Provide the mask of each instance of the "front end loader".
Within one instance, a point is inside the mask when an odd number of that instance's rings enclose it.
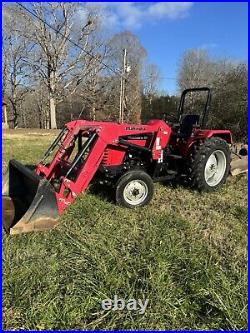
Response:
[[[67,123],[64,128],[46,152],[42,161],[36,165],[35,170],[30,170],[14,159],[9,162],[8,170],[3,179],[2,189],[3,221],[4,228],[7,233],[16,234],[43,230],[52,228],[57,224],[58,218],[62,213],[75,199],[81,193],[88,187],[93,178],[103,176],[107,181],[115,178],[130,169],[128,158],[133,165],[132,158],[134,150],[149,163],[158,160],[161,156],[161,151],[156,145],[158,135],[165,147],[172,130],[161,120],[152,121],[146,125],[121,124],[104,122],[94,122],[82,120],[78,120]],[[135,158],[135,166],[139,163]]]
[[[148,204],[153,196],[154,182],[176,179],[183,179],[199,191],[214,191],[224,184],[230,171],[232,136],[229,130],[214,130],[205,128],[211,96],[210,90],[206,88],[196,88],[184,91],[180,103],[178,121],[170,124],[162,120],[151,120],[145,124],[133,124],[79,120],[68,122],[45,153],[43,159],[31,170],[15,160],[10,160],[7,172],[4,177],[2,187],[3,223],[5,231],[9,234],[16,234],[34,231],[40,231],[53,228],[57,225],[59,217],[73,202],[77,196],[86,190],[91,183],[101,183],[113,189],[116,203],[129,208],[139,207]],[[192,113],[185,114],[185,94],[207,91],[207,99],[203,113],[199,115]]]

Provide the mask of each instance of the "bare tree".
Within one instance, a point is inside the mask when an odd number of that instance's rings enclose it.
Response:
[[[160,72],[158,66],[155,64],[144,64],[143,69],[143,75],[142,79],[143,81],[143,93],[146,99],[148,100],[149,104],[150,111],[152,112],[152,102],[157,93],[158,87],[160,80]]]
[[[215,73],[216,73],[216,68],[212,62],[207,51],[198,49],[192,49],[185,52],[183,56],[179,67],[178,80],[178,85],[182,90],[187,88],[194,87],[198,87],[211,84],[213,82]]]
[[[247,66],[228,59],[217,59],[213,58],[206,52],[202,50],[189,50],[184,55],[180,65],[178,77],[178,82],[181,89],[192,87],[196,87],[207,86],[212,88],[213,93],[210,117],[209,118],[209,127],[228,128],[232,130],[236,138],[243,139],[247,137],[247,72],[248,74]],[[197,94],[191,97],[187,106],[192,110],[196,109],[201,106],[201,95]]]
[[[103,62],[106,56],[107,52],[106,47],[103,47],[102,53],[97,54],[89,67],[89,70],[75,91],[75,94],[80,97],[82,102],[83,106],[88,113],[88,118],[92,120],[96,120],[98,118],[98,114],[103,107],[103,93],[102,91],[107,83],[108,82],[104,82],[104,77],[105,77],[103,72],[105,68]]]
[[[81,18],[80,3],[66,3],[62,2],[52,3],[32,3],[30,8],[36,17],[24,11],[20,14],[29,22],[29,30],[20,32],[27,40],[31,41],[36,45],[32,55],[28,61],[28,63],[33,69],[43,80],[48,90],[48,95],[50,110],[50,128],[57,128],[56,115],[56,107],[61,102],[69,95],[74,93],[79,85],[84,79],[95,67],[91,65],[97,60],[90,55],[100,50],[101,47],[92,36],[96,28],[97,21],[90,13]],[[68,39],[74,40],[73,45]],[[80,45],[79,49],[76,45]]]
[[[222,73],[214,84],[213,104],[212,115],[210,122],[212,126],[217,126],[221,128],[229,128],[232,130],[235,139],[245,141],[247,140],[248,126],[247,112],[248,106],[248,72],[247,65],[242,63],[232,63],[230,67],[227,63],[227,70]]]
[[[20,37],[18,30],[21,27],[25,29],[25,23],[16,21],[12,11],[8,13],[4,7],[3,34],[3,48],[2,46],[3,53],[3,94],[6,95],[11,104],[13,115],[13,126],[14,128],[18,127],[19,116],[25,117],[24,113],[21,110],[21,106],[26,94],[29,91],[30,71],[26,61],[32,48],[32,44],[28,42],[25,38]]]

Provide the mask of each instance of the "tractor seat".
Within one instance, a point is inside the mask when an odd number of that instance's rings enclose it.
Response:
[[[175,137],[182,138],[187,138],[191,136],[193,129],[196,125],[196,127],[199,126],[200,116],[198,115],[187,114],[181,116],[180,125],[178,131],[179,132],[173,133]]]

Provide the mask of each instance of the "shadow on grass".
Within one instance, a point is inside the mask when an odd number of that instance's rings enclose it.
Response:
[[[115,196],[115,187],[113,186],[103,184],[93,183],[89,188],[89,192],[94,195],[98,197],[102,198],[108,202],[112,203],[116,203]],[[162,185],[169,188],[174,190],[178,188],[189,189],[189,184],[183,180],[179,180],[175,179],[177,180],[170,180],[158,183]]]
[[[106,185],[98,184],[99,183],[94,183],[90,185],[89,189],[89,193],[101,198],[111,203],[115,203],[115,191],[114,187]]]
[[[186,189],[190,189],[190,186],[188,182],[185,178],[175,178],[177,179],[168,180],[160,182],[158,183],[161,184],[163,186],[174,189],[181,188]]]

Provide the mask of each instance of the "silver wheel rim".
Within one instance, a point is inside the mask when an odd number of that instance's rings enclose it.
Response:
[[[207,184],[211,187],[213,187],[219,184],[223,178],[226,170],[226,163],[227,165],[226,157],[224,152],[220,150],[215,150],[209,157],[206,163],[205,168],[204,175],[205,173],[205,180]]]
[[[148,187],[146,183],[144,181],[140,180],[132,180],[126,185],[123,192],[124,200],[129,204],[135,206],[141,204],[146,198],[148,194]]]

